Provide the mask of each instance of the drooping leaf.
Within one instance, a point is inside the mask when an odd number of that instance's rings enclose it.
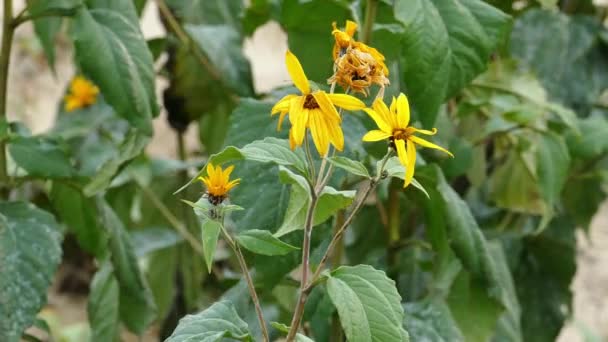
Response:
[[[418,302],[407,303],[404,305],[405,317],[404,324],[412,341],[435,341],[437,342],[464,341],[464,338],[447,305],[444,301],[438,300],[428,299]]]
[[[349,159],[345,157],[337,156],[329,158],[328,157],[328,161],[336,167],[343,169],[352,174],[366,178],[370,178],[369,171],[368,173],[367,169],[361,162]]]
[[[117,339],[119,330],[119,288],[118,283],[113,273],[112,265],[108,262],[104,262],[100,269],[96,273],[92,281],[87,310],[89,321],[91,328],[91,341],[114,341]]]
[[[540,191],[544,199],[550,208],[556,205],[568,176],[568,172],[570,164],[570,157],[568,152],[568,148],[563,138],[553,133],[541,134],[536,156],[537,162],[537,172]]]
[[[220,223],[214,220],[207,219],[202,222],[201,229],[202,238],[205,260],[207,267],[209,273],[210,273],[213,265],[215,252],[220,232],[222,228]]]
[[[114,10],[110,7],[102,6],[91,9],[84,7],[79,8],[72,23],[71,35],[75,44],[76,58],[83,71],[99,87],[105,98],[119,115],[123,117],[144,134],[151,135],[152,131],[151,119],[158,114],[154,86],[154,77],[153,60],[142,34],[137,24],[137,17],[132,2],[123,2],[123,11]]]
[[[29,203],[19,202],[2,202],[0,206],[0,275],[0,318],[0,340],[10,342],[18,342],[24,330],[34,323],[35,317],[38,312],[46,302],[47,290],[61,260],[61,247],[62,233],[53,216]]]
[[[339,314],[341,323],[348,340],[353,342],[364,341],[393,341],[398,342],[409,341],[409,335],[402,326],[404,314],[401,304],[401,298],[392,280],[388,278],[384,272],[376,270],[367,265],[351,266],[342,266],[331,273],[327,281],[327,287],[328,293]]]
[[[180,320],[175,330],[165,342],[213,342],[220,341],[225,338],[230,338],[242,341],[253,341],[249,331],[247,323],[242,320],[239,316],[231,302],[224,300],[215,303],[205,310],[197,314],[186,316]]]
[[[403,52],[402,58],[403,78],[413,108],[420,114],[419,118],[425,127],[432,127],[441,103],[455,94],[475,77],[486,69],[486,65],[491,55],[505,39],[510,25],[510,17],[499,10],[479,0],[458,1],[454,0],[396,0],[395,5],[395,17],[405,26],[405,33],[402,40]]]
[[[141,335],[149,325],[156,318],[156,307],[150,290],[146,281],[143,276],[138,264],[130,237],[119,218],[110,206],[103,199],[98,199],[97,204],[102,221],[109,236],[109,241],[108,245],[111,255],[111,260],[115,275],[119,285],[120,293],[120,319],[127,327],[131,331],[139,335]]]
[[[275,237],[268,230],[256,230],[254,229],[245,231],[236,236],[236,239],[240,245],[252,252],[263,255],[274,256],[283,255],[298,249],[299,248],[286,243]]]

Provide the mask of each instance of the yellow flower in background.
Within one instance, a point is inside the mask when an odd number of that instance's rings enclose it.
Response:
[[[354,21],[347,20],[344,32],[338,29],[336,23],[332,23],[333,28],[332,33],[335,39],[335,43],[333,49],[333,57],[334,61],[342,55],[344,55],[349,47],[360,51],[361,52],[370,54],[380,66],[381,71],[385,76],[389,76],[389,71],[385,63],[385,57],[376,49],[354,39],[354,35],[357,29],[357,25]]]
[[[219,204],[227,197],[227,193],[233,188],[240,183],[240,179],[237,179],[230,181],[230,176],[235,166],[230,166],[224,170],[220,166],[214,167],[210,162],[207,166],[207,176],[197,178],[202,181],[207,188],[207,192],[210,202],[215,205]]]
[[[69,112],[78,109],[90,106],[96,102],[97,95],[99,94],[99,89],[91,82],[85,78],[81,76],[76,76],[71,82],[69,92],[65,97],[65,110]]]
[[[426,135],[433,135],[437,133],[436,127],[429,131],[408,126],[410,119],[410,110],[407,98],[404,94],[400,94],[396,100],[394,97],[389,110],[386,105],[381,99],[376,99],[372,105],[372,109],[366,108],[365,110],[368,114],[375,122],[379,129],[370,131],[363,137],[363,141],[377,141],[385,139],[389,140],[396,151],[401,164],[406,168],[404,187],[407,187],[411,183],[414,173],[416,158],[416,153],[415,144],[422,146],[439,150],[453,157],[453,154],[447,150],[439,146],[429,142],[414,135],[414,133],[418,133]]]
[[[301,91],[301,95],[290,94],[278,101],[272,109],[271,115],[280,114],[277,129],[280,130],[284,117],[288,113],[291,126],[289,134],[290,145],[292,149],[302,145],[306,133],[306,129],[309,128],[316,148],[321,156],[327,155],[330,143],[338,150],[342,152],[344,145],[344,139],[341,127],[341,118],[335,107],[337,106],[347,110],[357,110],[365,108],[365,104],[360,100],[350,95],[327,93],[321,90],[312,91],[310,87],[309,82],[299,61],[295,55],[287,50],[286,57],[286,65],[291,78],[295,86]]]
[[[357,24],[351,21],[347,21],[345,31],[338,30],[334,21],[333,25],[333,29],[332,33],[335,39],[335,43],[333,49],[334,69],[334,73],[327,83],[336,83],[345,89],[361,93],[367,96],[371,85],[374,84],[384,87],[390,83],[387,77],[389,72],[387,67],[384,61],[385,57],[374,48],[370,47],[363,43],[356,41],[353,37],[357,28]]]

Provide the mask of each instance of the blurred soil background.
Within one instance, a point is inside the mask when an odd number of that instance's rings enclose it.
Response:
[[[43,51],[33,32],[32,24],[25,24],[17,30],[10,67],[8,97],[8,116],[10,120],[18,120],[26,124],[34,134],[46,131],[53,125],[58,106],[68,83],[75,71],[72,62],[72,48],[67,39],[57,39],[57,57],[54,75],[47,65]],[[587,235],[579,231],[577,238],[577,272],[571,287],[574,293],[573,318],[564,328],[558,338],[558,342],[583,342],[608,341],[608,200],[602,206],[594,219]],[[284,52],[287,48],[287,38],[277,23],[270,22],[260,28],[245,43],[245,52],[251,63],[256,91],[261,94],[279,85],[290,83],[283,61]],[[87,303],[86,289],[67,291],[59,288],[57,282],[49,292],[48,303],[42,314],[52,327],[59,329],[58,333],[71,342],[78,339],[86,329],[87,321],[86,307]],[[164,110],[154,123],[155,135],[147,150],[149,154],[159,157],[176,158],[176,138],[166,122]],[[160,23],[155,4],[149,0],[142,17],[142,29],[147,39],[164,35],[164,29]],[[193,125],[188,133],[187,146],[190,151],[197,150],[197,129]],[[159,76],[157,83],[158,98],[162,99],[161,93],[167,82]],[[78,273],[63,267],[62,272],[58,272],[57,278]],[[156,341],[155,332],[152,328],[148,335],[144,336],[143,341]],[[24,7],[23,0],[16,0],[15,13]],[[138,340],[133,336],[122,336],[127,340]]]

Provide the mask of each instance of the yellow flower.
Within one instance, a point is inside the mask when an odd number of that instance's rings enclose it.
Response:
[[[332,34],[336,40],[333,49],[333,57],[334,61],[346,53],[346,52],[349,47],[371,55],[375,61],[379,64],[381,71],[386,77],[390,74],[385,63],[385,58],[378,50],[367,45],[361,42],[356,41],[353,37],[357,29],[357,25],[354,21],[347,20],[345,30],[342,31],[337,28],[336,23],[332,23],[333,29]]]
[[[200,180],[206,185],[209,200],[212,204],[217,205],[223,201],[227,197],[227,193],[233,188],[240,183],[240,179],[237,179],[230,181],[230,176],[235,166],[230,166],[224,170],[219,166],[215,167],[210,163],[207,166],[207,176],[197,178]]]
[[[327,93],[321,90],[312,91],[308,80],[300,63],[295,55],[287,50],[286,57],[286,66],[295,86],[301,91],[302,95],[289,94],[278,101],[272,109],[271,115],[280,114],[277,129],[280,130],[285,115],[289,113],[289,120],[291,124],[289,135],[291,149],[302,145],[306,132],[309,127],[314,144],[322,157],[327,154],[330,142],[337,150],[342,151],[344,146],[344,138],[341,126],[341,118],[335,107],[337,106],[347,110],[356,110],[365,108],[365,104],[360,100],[350,95]]]
[[[85,78],[81,76],[77,76],[72,80],[69,93],[65,97],[65,110],[69,112],[77,109],[86,107],[91,105],[95,103],[99,90],[93,83],[89,81]]]
[[[375,122],[379,129],[370,131],[363,137],[363,141],[376,141],[388,139],[396,150],[401,164],[406,168],[404,187],[407,187],[411,183],[414,173],[416,158],[416,153],[415,144],[422,146],[440,150],[453,157],[453,154],[447,150],[439,146],[413,135],[417,133],[428,135],[433,135],[437,132],[436,127],[429,131],[408,126],[410,119],[410,110],[408,100],[404,94],[400,94],[397,99],[393,98],[391,105],[389,110],[384,102],[380,99],[376,99],[372,105],[372,109],[366,108],[365,110],[368,114]]]

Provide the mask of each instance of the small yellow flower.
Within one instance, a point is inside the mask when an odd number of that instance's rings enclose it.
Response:
[[[389,71],[385,63],[385,58],[378,50],[367,45],[361,42],[356,41],[353,37],[357,29],[357,25],[354,21],[347,20],[345,30],[342,31],[337,28],[336,23],[332,23],[333,29],[332,34],[336,40],[333,49],[333,57],[334,61],[346,53],[346,52],[349,47],[360,51],[364,53],[369,53],[380,66],[381,71],[385,76],[389,76]]]
[[[302,95],[291,94],[284,97],[276,103],[272,109],[271,115],[280,114],[277,129],[280,130],[285,115],[289,113],[289,120],[291,124],[289,135],[291,149],[302,145],[308,127],[314,143],[320,155],[323,156],[327,154],[330,142],[337,150],[342,151],[344,146],[344,138],[341,126],[341,118],[335,107],[337,106],[347,110],[357,110],[365,108],[365,104],[360,100],[350,95],[327,93],[321,90],[312,91],[308,80],[300,63],[295,55],[287,50],[286,57],[286,66],[295,86],[301,91]]]
[[[69,112],[92,105],[96,102],[96,98],[100,90],[92,83],[85,78],[81,76],[77,76],[72,80],[69,93],[65,97],[65,110]]]
[[[220,166],[214,167],[210,162],[207,166],[207,176],[197,178],[200,180],[207,186],[207,194],[211,203],[215,205],[219,204],[227,197],[227,193],[233,188],[240,183],[240,179],[237,179],[230,181],[230,176],[235,166],[230,166],[224,170]]]
[[[429,142],[414,135],[414,133],[418,133],[426,135],[433,135],[437,133],[436,127],[429,131],[408,126],[410,119],[410,110],[407,98],[404,94],[400,94],[397,99],[393,98],[391,105],[389,110],[384,102],[380,99],[376,99],[372,105],[372,109],[366,108],[365,110],[374,121],[380,130],[374,130],[370,131],[363,137],[363,141],[376,141],[388,139],[396,150],[401,164],[406,168],[404,187],[407,187],[411,183],[414,173],[416,158],[416,153],[415,144],[430,148],[437,149],[453,157],[453,154],[447,150],[439,146]]]

